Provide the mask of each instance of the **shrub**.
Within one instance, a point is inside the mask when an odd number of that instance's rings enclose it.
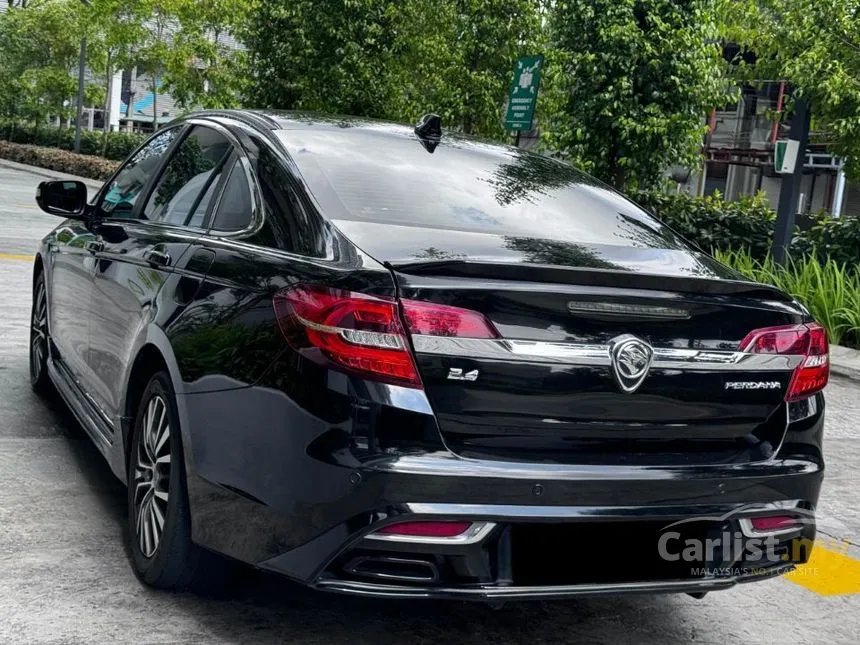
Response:
[[[860,217],[848,217],[834,218],[825,213],[816,216],[811,227],[806,230],[795,243],[794,254],[815,254],[821,260],[832,259],[837,262],[846,264],[852,271],[860,271]]]
[[[706,197],[694,197],[685,193],[671,194],[654,191],[637,193],[632,196],[637,202],[686,238],[706,251],[747,250],[755,258],[764,258],[769,252],[774,233],[776,216],[763,194],[743,198],[735,202],[727,202],[718,194]]]
[[[111,132],[108,137],[105,157],[109,159],[120,161],[124,160],[139,146],[145,141],[146,136],[138,133],[122,132]]]
[[[843,264],[831,258],[823,262],[813,256],[802,256],[796,259],[790,258],[785,265],[777,265],[769,255],[760,260],[753,257],[747,251],[716,251],[716,258],[753,280],[774,285],[790,294],[804,305],[815,319],[827,328],[830,341],[835,344],[847,344],[854,347],[860,346],[860,275]]]
[[[57,127],[49,124],[35,125],[31,123],[12,122],[10,119],[0,120],[0,139],[22,144],[31,144],[46,147],[55,147],[70,151],[74,149],[75,128]],[[113,160],[122,161],[146,139],[146,135],[126,132],[109,132],[107,138],[105,157]],[[81,130],[81,155],[101,155],[104,143],[104,135],[102,131]]]
[[[100,180],[106,180],[119,166],[119,162],[89,155],[77,154],[61,149],[0,141],[0,158],[50,169],[69,174]]]

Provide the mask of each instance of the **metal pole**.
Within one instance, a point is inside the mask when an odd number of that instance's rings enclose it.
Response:
[[[841,162],[838,172],[832,208],[832,216],[836,218],[840,217],[842,213],[846,180],[843,165]]]
[[[515,147],[519,147],[520,143],[521,131],[517,129],[515,136],[515,144],[514,142]]]
[[[809,106],[803,98],[796,100],[790,127],[789,138],[798,141],[798,151],[793,173],[784,175],[781,184],[778,207],[775,233],[771,252],[774,259],[777,263],[784,263],[786,256],[786,252],[791,243],[797,210],[799,193],[804,169],[810,124],[810,117]]]
[[[82,112],[83,112],[85,63],[86,53],[86,40],[81,38],[80,45],[78,77],[78,86],[76,116],[76,123],[74,145],[74,152],[79,153],[80,149]]]

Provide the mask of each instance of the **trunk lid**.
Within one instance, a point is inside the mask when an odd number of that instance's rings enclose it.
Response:
[[[778,291],[752,283],[668,272],[663,275],[504,263],[434,261],[394,267],[400,296],[482,312],[503,337],[497,340],[412,336],[421,377],[448,448],[465,457],[580,464],[679,465],[746,462],[770,458],[780,443],[786,426],[784,396],[792,374],[787,357],[757,356],[737,362],[738,343],[753,329],[801,322],[804,314]],[[637,385],[612,367],[610,349],[630,337],[653,349],[651,367],[631,394],[622,385]]]

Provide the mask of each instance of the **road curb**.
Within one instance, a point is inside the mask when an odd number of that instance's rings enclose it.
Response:
[[[860,351],[838,345],[830,346],[830,357],[831,373],[845,377],[860,380]]]
[[[77,176],[41,167],[24,164],[6,159],[0,158],[0,167],[5,167],[20,171],[38,175],[50,179],[76,180],[82,182],[90,189],[94,191],[99,190],[105,182]]]

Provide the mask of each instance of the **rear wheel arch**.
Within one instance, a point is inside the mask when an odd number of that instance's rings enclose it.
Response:
[[[134,426],[134,420],[143,395],[150,380],[154,374],[162,371],[169,374],[167,362],[159,349],[153,344],[146,344],[138,352],[129,375],[123,411],[124,421],[122,425],[123,437],[124,463],[128,467],[131,450],[131,432]]]

